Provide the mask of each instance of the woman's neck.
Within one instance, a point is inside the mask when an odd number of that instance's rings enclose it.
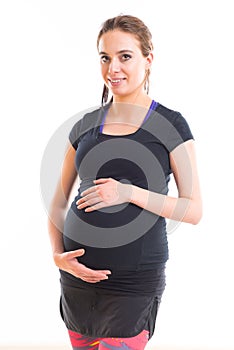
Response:
[[[152,100],[149,96],[145,96],[148,98],[139,99],[133,103],[131,100],[126,99],[128,100],[118,99],[113,99],[113,101],[110,106],[106,119],[106,123],[124,123],[138,127],[142,122],[152,102]]]
[[[133,94],[126,96],[113,95],[113,103],[117,106],[122,104],[129,105],[133,105],[146,108],[149,108],[150,104],[151,104],[152,98],[151,98],[145,93],[139,94],[139,93],[137,94]]]

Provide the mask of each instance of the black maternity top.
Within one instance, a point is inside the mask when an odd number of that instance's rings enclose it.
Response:
[[[179,145],[193,137],[188,124],[181,114],[153,101],[143,123],[137,131],[131,134],[118,136],[108,135],[102,133],[103,124],[109,105],[88,113],[72,127],[69,138],[76,151],[75,161],[80,180],[80,186],[66,217],[63,238],[66,251],[84,248],[86,252],[78,261],[93,269],[110,269],[112,273],[108,279],[94,284],[87,283],[61,270],[61,313],[67,328],[85,335],[97,337],[131,337],[148,328],[151,337],[153,333],[157,310],[165,285],[165,264],[168,259],[168,247],[165,218],[158,216],[131,203],[126,203],[88,213],[83,210],[78,210],[75,204],[84,190],[94,185],[92,180],[100,178],[113,178],[124,183],[129,183],[162,194],[167,194],[171,171],[169,153]]]

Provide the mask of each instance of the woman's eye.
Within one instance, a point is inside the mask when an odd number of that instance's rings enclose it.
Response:
[[[129,58],[130,60],[132,56],[128,54],[123,54],[122,56],[122,60],[125,61],[129,60]]]
[[[101,62],[105,63],[109,61],[109,57],[105,55],[106,56],[101,56],[100,60],[101,58]]]

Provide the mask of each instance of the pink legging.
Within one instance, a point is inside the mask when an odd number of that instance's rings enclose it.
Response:
[[[149,336],[149,332],[146,330],[144,330],[136,336],[127,338],[95,338],[84,336],[78,333],[69,330],[69,335],[73,350],[83,349],[81,350],[121,350],[119,349],[126,350],[143,350],[148,342]]]

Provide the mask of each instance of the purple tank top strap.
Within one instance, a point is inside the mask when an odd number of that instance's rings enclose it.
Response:
[[[142,125],[144,124],[151,114],[153,110],[155,110],[158,104],[155,100],[152,100],[151,104],[147,113],[142,123]]]
[[[101,134],[103,131],[103,129],[105,121],[107,114],[108,110],[107,108],[103,116],[100,126],[99,130]]]

